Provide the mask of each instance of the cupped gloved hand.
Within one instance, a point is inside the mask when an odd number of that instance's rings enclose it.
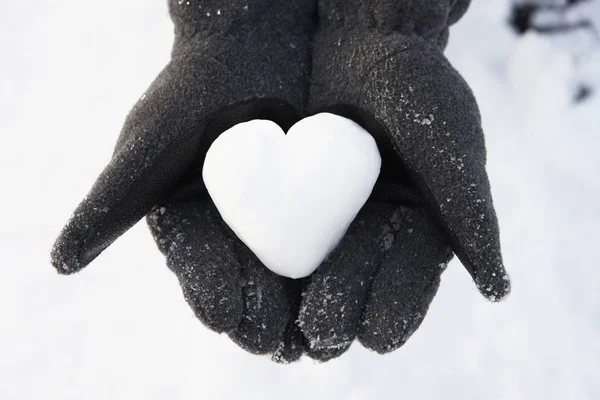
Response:
[[[309,102],[311,112],[329,111],[356,120],[376,138],[382,157],[382,172],[371,198],[361,211],[338,247],[314,273],[303,293],[299,320],[308,356],[324,361],[339,356],[357,339],[366,347],[381,353],[393,351],[405,343],[420,325],[439,286],[441,275],[454,252],[471,275],[479,291],[490,301],[499,301],[509,293],[511,285],[501,258],[498,226],[485,167],[486,154],[479,112],[472,92],[442,53],[448,38],[448,26],[461,17],[468,5],[468,0],[447,0],[425,1],[391,0],[375,2],[363,0],[319,0],[319,28],[314,40],[312,84]]]
[[[86,266],[116,239],[149,212],[148,223],[170,269],[177,275],[186,299],[199,319],[213,330],[228,333],[235,342],[251,353],[272,354],[277,361],[290,361],[301,356],[301,336],[294,324],[298,295],[297,283],[278,276],[265,269],[222,222],[201,181],[201,169],[206,151],[219,134],[238,123],[254,119],[271,119],[286,130],[298,120],[308,91],[310,59],[310,39],[314,26],[315,0],[288,1],[185,1],[169,0],[169,8],[175,27],[175,38],[171,60],[128,115],[111,160],[99,177],[90,192],[77,208],[52,249],[52,263],[60,274],[72,274]]]

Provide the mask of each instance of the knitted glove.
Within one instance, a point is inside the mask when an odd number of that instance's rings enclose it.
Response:
[[[203,185],[201,171],[205,154],[214,139],[225,130],[241,122],[259,118],[273,120],[286,130],[298,120],[308,92],[310,36],[314,28],[314,0],[257,1],[169,0],[170,13],[175,26],[175,38],[171,60],[128,115],[110,162],[64,228],[52,250],[52,263],[60,274],[71,274],[83,268],[129,228],[152,210],[148,222],[160,249],[166,255],[168,267],[178,276],[185,297],[199,319],[214,331],[228,332],[233,340],[248,351],[260,354],[271,353],[279,361],[293,360],[301,355],[300,335],[294,327],[294,299],[298,298],[296,284],[266,270],[222,222]]]
[[[498,226],[485,167],[486,153],[479,112],[472,92],[442,53],[448,37],[448,26],[460,18],[468,6],[468,0],[386,0],[375,2],[364,0],[319,0],[319,27],[314,41],[312,83],[309,103],[311,112],[329,111],[353,119],[371,133],[378,143],[383,161],[380,179],[371,197],[338,247],[313,275],[303,294],[299,323],[306,338],[306,351],[312,357],[324,361],[342,354],[356,338],[367,348],[383,353],[399,348],[420,325],[438,288],[441,274],[454,252],[471,275],[479,291],[490,301],[499,301],[510,292],[510,282],[502,263]]]

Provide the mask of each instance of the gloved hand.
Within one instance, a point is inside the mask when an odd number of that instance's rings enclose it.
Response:
[[[129,228],[152,210],[148,222],[160,249],[166,255],[168,267],[177,275],[185,297],[199,319],[216,332],[228,332],[233,340],[248,351],[261,354],[271,353],[277,361],[290,361],[301,356],[301,336],[294,323],[298,305],[298,283],[278,276],[265,269],[222,222],[203,185],[201,171],[205,154],[213,140],[225,130],[241,122],[259,118],[274,120],[286,131],[300,118],[308,90],[310,59],[310,37],[314,28],[315,0],[281,1],[255,1],[169,0],[169,8],[175,27],[175,38],[171,60],[128,115],[111,160],[87,196],[77,208],[53,247],[52,263],[60,274],[71,274],[83,268]]]
[[[367,348],[383,353],[399,348],[420,325],[439,286],[440,276],[454,252],[472,276],[478,289],[490,301],[499,301],[510,292],[510,282],[502,263],[498,226],[485,167],[486,154],[479,112],[472,92],[442,53],[448,38],[448,26],[460,18],[468,6],[469,0],[387,0],[375,2],[364,0],[319,0],[319,27],[313,45],[313,70],[309,106],[312,113],[328,111],[353,119],[374,135],[382,155],[382,172],[370,200],[361,211],[338,247],[314,273],[303,293],[299,322],[306,339],[306,350],[309,356],[323,361],[341,355],[356,338]]]

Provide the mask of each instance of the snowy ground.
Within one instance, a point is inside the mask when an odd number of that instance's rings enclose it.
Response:
[[[506,264],[513,279],[513,294],[502,304],[488,304],[480,297],[465,270],[455,261],[443,275],[442,286],[421,329],[401,350],[382,358],[355,345],[343,358],[321,365],[308,360],[284,367],[245,353],[227,339],[210,332],[197,322],[183,299],[175,276],[168,271],[144,224],[138,224],[80,275],[59,277],[48,264],[49,249],[60,228],[108,160],[124,116],[168,58],[172,32],[164,0],[107,0],[100,2],[59,0],[50,2],[3,1],[0,7],[0,132],[4,141],[0,148],[2,195],[0,306],[0,399],[266,399],[384,399],[388,398],[591,399],[600,398],[600,312],[599,197],[600,94],[575,108],[567,105],[576,76],[570,60],[544,38],[530,36],[518,41],[504,25],[505,2],[500,0],[479,0],[453,31],[448,55],[472,86],[480,102],[489,150],[489,170],[501,225]],[[600,72],[600,62],[587,57],[587,75]]]

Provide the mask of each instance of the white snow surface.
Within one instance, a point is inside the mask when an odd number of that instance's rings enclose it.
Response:
[[[369,197],[380,173],[381,159],[375,140],[368,132],[352,120],[330,113],[322,113],[302,119],[292,126],[286,134],[274,121],[254,120],[238,124],[224,132],[213,142],[206,155],[202,175],[208,191],[223,219],[236,234],[270,270],[280,275],[295,279],[306,277],[315,271],[328,254],[339,242],[358,213]]]
[[[479,102],[487,138],[489,172],[500,223],[505,262],[513,281],[513,293],[501,304],[484,302],[463,267],[455,259],[443,274],[441,287],[423,324],[403,348],[387,356],[375,355],[356,344],[341,358],[321,365],[307,359],[285,367],[246,353],[224,336],[214,334],[197,322],[183,298],[176,278],[166,267],[143,222],[135,226],[79,275],[58,276],[49,264],[49,249],[66,220],[109,159],[126,113],[167,61],[173,36],[165,1],[139,0],[90,2],[59,0],[48,2],[3,1],[0,5],[0,129],[3,141],[0,151],[3,220],[0,229],[1,276],[0,281],[0,399],[281,399],[453,399],[600,399],[600,257],[597,227],[600,223],[598,165],[600,98],[598,93],[574,108],[562,97],[570,91],[564,78],[577,70],[553,64],[565,62],[560,52],[539,64],[533,55],[542,45],[533,45],[527,54],[518,56],[522,43],[505,26],[508,2],[500,0],[475,1],[464,19],[453,28],[447,54],[473,88]]]

